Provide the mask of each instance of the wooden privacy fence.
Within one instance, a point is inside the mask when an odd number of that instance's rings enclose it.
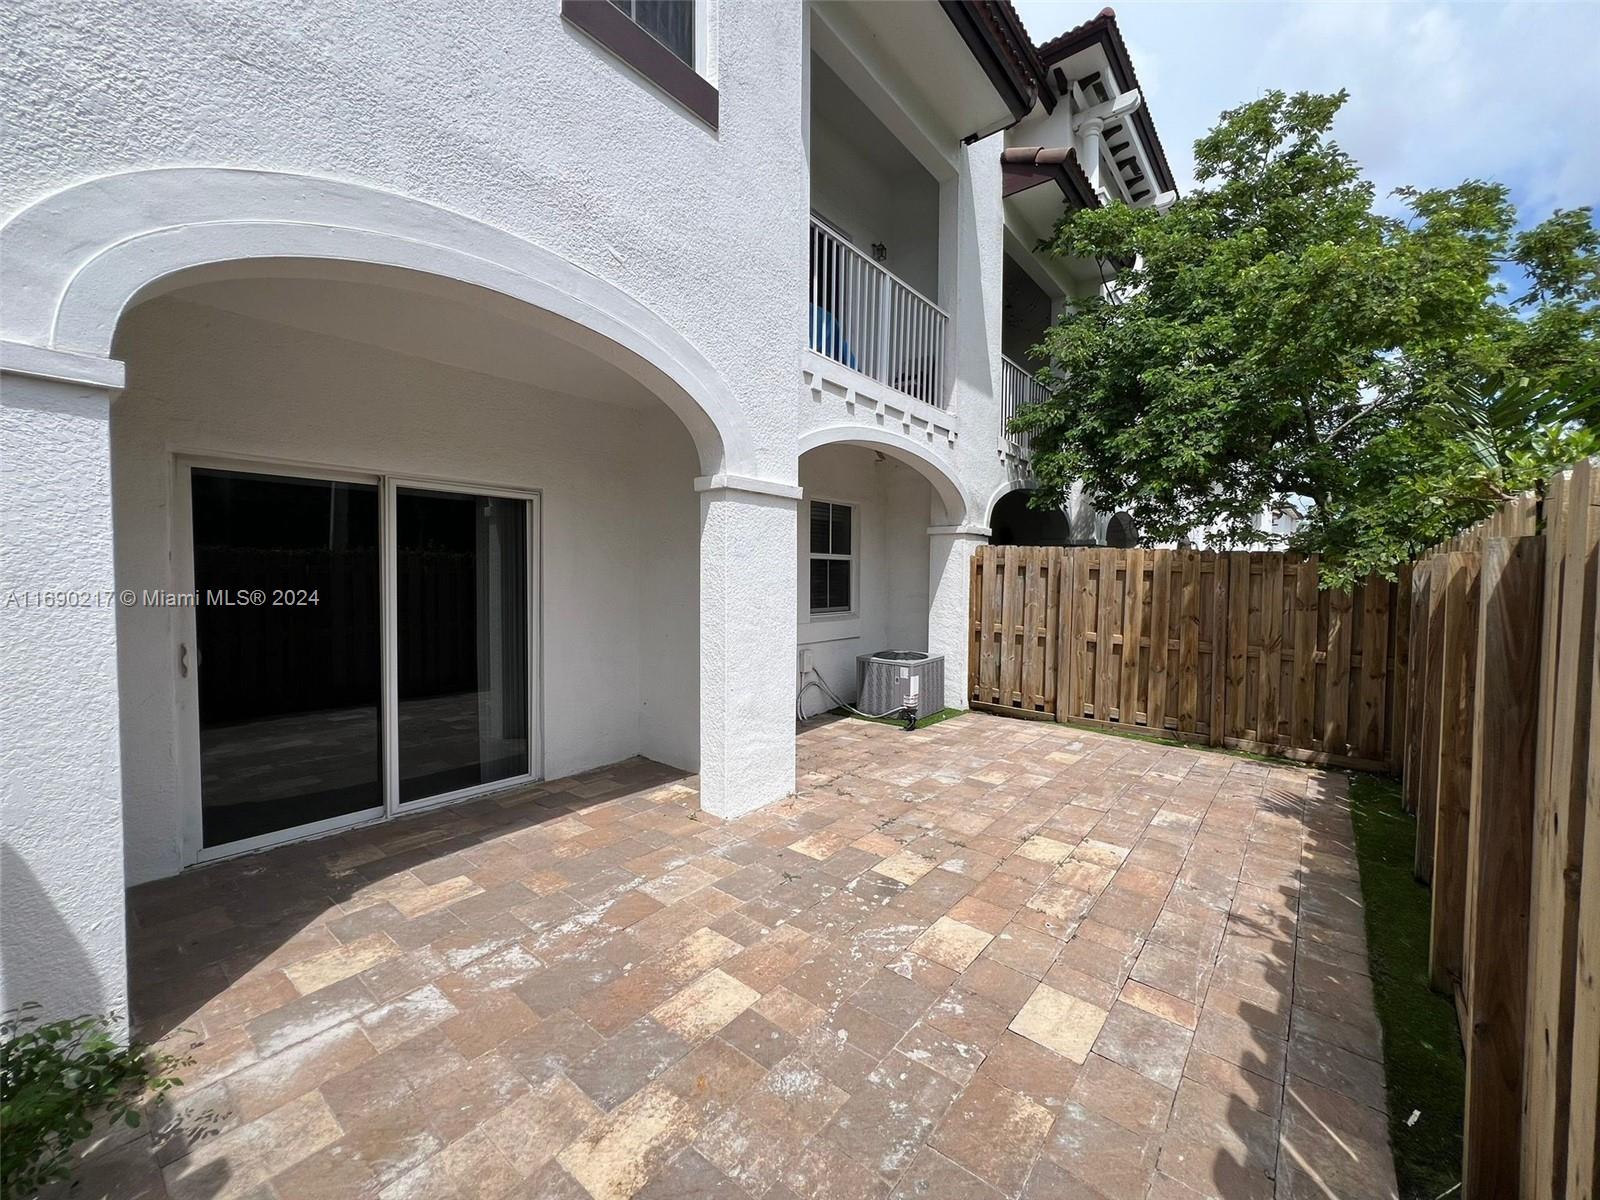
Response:
[[[1595,1100],[1600,1081],[1600,670],[1596,608],[1600,577],[1600,464],[1590,460],[1551,480],[1542,504],[1530,496],[1510,501],[1493,517],[1424,556],[1414,565],[1404,747],[1405,803],[1419,818],[1415,873],[1432,887],[1430,971],[1434,985],[1455,997],[1467,1060],[1463,1184],[1466,1200],[1484,1197],[1595,1200],[1600,1137]]]
[[[1412,607],[1408,574],[1398,584],[1373,576],[1351,592],[1319,592],[1316,559],[1278,553],[1047,547],[983,547],[973,556],[970,598],[969,701],[978,706],[1021,715],[1145,731],[1184,740],[1326,763],[1381,769],[1398,769],[1404,726],[1403,684]]]

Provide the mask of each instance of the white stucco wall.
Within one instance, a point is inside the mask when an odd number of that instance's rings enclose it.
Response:
[[[175,163],[244,166],[349,179],[443,206],[523,237],[620,286],[691,340],[738,392],[749,414],[763,466],[792,474],[792,412],[769,401],[793,388],[794,358],[774,351],[774,330],[803,330],[807,186],[801,134],[802,8],[798,5],[716,3],[720,128],[710,130],[561,18],[558,4],[494,0],[463,11],[418,0],[323,5],[313,14],[241,0],[194,6],[21,0],[0,10],[0,40],[7,139],[0,156],[0,219],[73,182],[113,172]]]
[[[114,404],[111,423],[118,586],[171,589],[173,453],[308,464],[541,492],[544,766],[552,778],[640,753],[692,770],[698,765],[698,651],[696,457],[688,434],[664,408],[622,407],[541,392],[534,387],[169,297],[138,307],[127,317],[118,347],[129,367],[128,388]],[[171,609],[135,607],[118,611],[127,874],[131,883],[173,873],[187,863],[178,841],[184,804],[193,804],[180,782],[176,707],[181,683],[174,672],[181,614]],[[302,285],[308,306],[318,285]]]

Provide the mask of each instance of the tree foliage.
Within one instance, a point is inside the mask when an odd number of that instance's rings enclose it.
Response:
[[[1507,488],[1594,443],[1577,422],[1600,374],[1600,240],[1589,209],[1558,211],[1536,226],[1520,230],[1506,187],[1473,179],[1448,189],[1399,189],[1399,216],[1381,212],[1371,183],[1330,134],[1346,96],[1274,93],[1228,112],[1195,146],[1198,187],[1164,213],[1118,205],[1069,213],[1048,246],[1057,255],[1096,261],[1116,285],[1077,304],[1044,335],[1051,398],[1020,416],[1015,426],[1032,434],[1040,504],[1059,503],[1077,479],[1097,508],[1128,510],[1147,541],[1170,541],[1206,527],[1214,544],[1260,544],[1252,523],[1265,506],[1290,500],[1305,514],[1289,548],[1322,553],[1334,580],[1386,568],[1485,514]],[[1465,436],[1488,422],[1489,442]],[[1502,274],[1526,280],[1509,295]]]

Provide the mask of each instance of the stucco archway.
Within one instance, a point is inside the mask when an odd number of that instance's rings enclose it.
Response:
[[[879,451],[913,468],[928,482],[944,511],[944,521],[935,523],[952,528],[964,527],[971,521],[976,508],[950,466],[916,443],[888,432],[858,424],[841,424],[813,430],[801,436],[797,447],[800,455],[827,445],[853,445]]]
[[[266,171],[204,167],[147,170],[102,177],[60,191],[17,213],[0,231],[8,278],[0,318],[9,367],[38,375],[75,362],[86,374],[109,361],[118,322],[128,307],[207,272],[237,271],[242,263],[290,259],[387,265],[486,290],[535,307],[571,324],[571,338],[608,357],[657,393],[690,430],[706,476],[760,482],[765,474],[749,426],[727,381],[679,332],[619,287],[512,233],[426,202],[348,181]]]

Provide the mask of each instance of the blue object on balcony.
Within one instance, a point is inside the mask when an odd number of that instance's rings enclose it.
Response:
[[[860,369],[841,325],[831,313],[813,303],[811,307],[812,316],[810,344],[812,348],[852,369]]]

